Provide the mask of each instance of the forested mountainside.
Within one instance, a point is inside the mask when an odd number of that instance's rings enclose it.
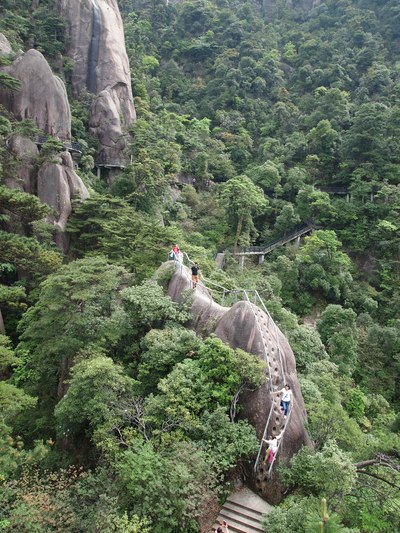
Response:
[[[276,471],[286,496],[264,522],[268,533],[352,532],[385,533],[400,531],[400,63],[400,6],[398,0],[205,0],[173,2],[138,0],[3,0],[0,7],[0,530],[25,532],[206,532],[235,481],[245,479],[257,455],[260,437],[235,404],[241,391],[255,390],[266,385],[265,368],[260,360],[213,337],[197,336],[190,327],[191,290],[184,303],[175,303],[164,291],[173,272],[159,268],[174,243],[200,264],[203,277],[228,289],[257,290],[293,349],[308,419],[306,426],[312,442],[287,461],[276,459]],[[246,246],[267,244],[306,225],[314,229],[297,247],[289,244],[275,248],[260,265],[247,256],[242,269],[234,253]],[[224,269],[216,268],[215,252],[226,251]]]

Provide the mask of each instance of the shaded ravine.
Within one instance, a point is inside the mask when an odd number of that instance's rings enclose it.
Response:
[[[100,10],[96,1],[97,0],[91,0],[93,8],[92,19],[92,34],[89,48],[88,57],[87,83],[87,88],[88,92],[95,93],[97,88],[96,71],[97,64],[99,55],[100,39],[101,28],[100,15]]]

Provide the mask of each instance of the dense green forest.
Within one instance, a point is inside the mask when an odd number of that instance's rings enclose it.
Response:
[[[71,61],[66,55],[65,27],[53,1],[4,0],[0,9],[0,28],[15,49],[38,48],[65,82],[70,95],[73,137],[85,147],[78,172],[91,192],[90,200],[76,204],[67,227],[72,240],[66,256],[53,243],[54,227],[42,221],[50,210],[34,196],[4,185],[16,166],[5,142],[14,134],[36,135],[31,122],[18,120],[0,108],[0,305],[5,324],[0,340],[0,531],[196,532],[209,501],[226,498],[234,472],[257,454],[258,442],[253,427],[244,420],[230,420],[230,403],[243,384],[259,388],[264,378],[263,364],[247,353],[230,348],[214,337],[200,339],[188,327],[190,300],[180,306],[165,295],[166,275],[154,275],[174,242],[200,263],[205,276],[227,287],[257,289],[294,350],[314,448],[304,448],[279,472],[287,488],[287,498],[268,516],[264,530],[270,533],[309,533],[313,532],[392,533],[400,530],[400,21],[398,0],[323,0],[311,10],[298,1],[292,9],[285,0],[273,2],[200,0],[167,4],[162,0],[120,0],[138,119],[131,128],[130,165],[111,183],[94,171],[95,142],[87,132],[89,94],[73,100],[70,85]],[[262,266],[247,259],[242,270],[231,252],[238,246],[266,243],[292,231],[303,223],[315,227],[299,248],[284,245],[267,255]],[[0,72],[0,86],[18,90],[18,81]],[[224,271],[217,268],[213,258],[218,250],[227,250]],[[321,530],[320,499],[327,498],[329,517]],[[48,159],[61,147],[50,141],[39,154]]]

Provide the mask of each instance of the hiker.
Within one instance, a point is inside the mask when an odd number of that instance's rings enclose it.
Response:
[[[196,261],[192,267],[191,266],[192,278],[192,287],[195,289],[199,280],[199,270],[200,270],[199,266],[197,262]]]
[[[172,248],[170,253],[170,257],[175,260],[178,260],[180,252],[180,250],[178,244],[175,244]]]
[[[229,533],[228,525],[226,521],[224,519],[224,521],[219,523],[222,525],[216,528],[214,533]]]
[[[271,465],[273,461],[276,453],[278,449],[278,442],[281,437],[282,437],[284,431],[284,427],[280,434],[274,437],[271,435],[269,439],[264,439],[263,437],[263,441],[267,443],[269,447],[266,454],[265,461],[269,458],[269,462]]]
[[[284,418],[286,419],[288,414],[292,397],[292,392],[290,387],[287,383],[285,386],[280,392],[282,395],[280,405],[281,403],[281,410],[282,410],[284,414]]]

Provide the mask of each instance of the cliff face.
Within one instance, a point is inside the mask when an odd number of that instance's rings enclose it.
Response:
[[[68,251],[69,240],[65,231],[67,222],[72,210],[72,200],[78,198],[84,200],[89,197],[89,192],[79,176],[75,172],[71,155],[66,151],[60,154],[58,159],[43,163],[37,173],[36,164],[39,154],[36,144],[29,139],[20,135],[14,135],[9,141],[8,148],[13,155],[16,163],[15,168],[15,173],[12,177],[5,180],[5,185],[11,188],[18,188],[26,192],[36,194],[42,202],[53,208],[54,213],[46,219],[56,226],[55,242],[64,253]]]
[[[125,46],[122,20],[116,0],[59,0],[59,7],[69,26],[69,46],[68,53],[74,61],[72,76],[72,87],[74,95],[79,96],[83,91],[93,92],[97,96],[90,111],[90,132],[99,138],[100,144],[96,162],[101,165],[110,165],[123,166],[125,162],[124,150],[127,144],[127,128],[136,118],[131,88],[130,71]]]
[[[61,140],[68,140],[71,136],[71,113],[65,87],[61,79],[53,74],[44,56],[36,50],[31,49],[19,57],[10,65],[1,69],[21,81],[21,89],[14,92],[0,89],[0,104],[13,113],[16,119],[20,120],[29,118],[35,123],[37,127],[49,134],[57,137]]]
[[[240,348],[265,360],[265,345],[268,344],[268,381],[258,390],[247,394],[241,399],[242,415],[247,418],[255,428],[260,442],[262,438],[271,407],[276,406],[270,421],[267,435],[278,434],[287,423],[278,456],[278,463],[287,462],[303,445],[311,445],[305,426],[307,416],[297,376],[295,357],[285,337],[279,329],[274,327],[263,310],[246,301],[238,302],[230,308],[223,307],[213,302],[205,289],[199,286],[194,293],[192,308],[192,328],[200,334],[215,334],[233,348]],[[272,477],[268,477],[268,467],[261,463],[256,472],[249,472],[250,484],[269,502],[273,504],[279,503],[283,496],[283,488],[276,473],[276,464],[273,470]],[[190,274],[187,268],[183,267],[182,272],[176,269],[168,287],[168,294],[175,301],[183,301],[183,292],[190,288]],[[283,417],[279,408],[279,394],[274,394],[275,404],[270,392],[270,380],[274,391],[279,391],[286,383],[290,384],[293,393],[292,412],[287,422]]]
[[[66,151],[61,154],[57,162],[44,163],[38,172],[37,193],[40,200],[54,209],[54,215],[49,217],[47,220],[57,226],[59,230],[56,234],[55,239],[58,246],[64,253],[68,250],[69,242],[69,238],[65,231],[68,219],[72,211],[71,200],[78,197],[82,200],[88,199],[89,194],[87,189],[78,175],[74,171],[71,155]]]
[[[39,155],[39,151],[35,143],[28,138],[21,135],[13,135],[8,143],[8,147],[16,162],[15,173],[11,176],[5,177],[5,183],[8,187],[20,189],[28,193],[34,193],[35,175],[35,163]]]
[[[5,184],[11,188],[19,188],[28,193],[37,194],[40,200],[54,209],[54,214],[48,220],[58,228],[55,238],[57,244],[65,253],[68,248],[68,241],[65,231],[67,221],[71,211],[71,199],[79,197],[83,200],[89,196],[87,189],[79,176],[75,172],[71,155],[66,151],[61,154],[56,162],[44,162],[38,172],[36,167],[40,153],[35,142],[21,135],[13,135],[8,139],[7,146],[15,162],[14,175],[5,177]],[[17,91],[0,90],[0,103],[19,120],[30,119],[43,131],[63,141],[68,141],[71,136],[71,116],[69,104],[64,84],[58,77],[54,76],[46,60],[38,50],[30,50],[15,59],[9,66],[2,69],[21,81],[21,88]],[[3,35],[0,40],[2,53],[9,55],[12,51]]]
[[[0,55],[2,55],[6,56],[12,53],[12,49],[10,45],[10,44],[4,34],[0,33]]]

